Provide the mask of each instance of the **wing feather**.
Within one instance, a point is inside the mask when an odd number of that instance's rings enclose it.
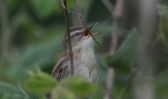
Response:
[[[70,72],[69,62],[69,58],[66,56],[65,58],[65,56],[61,58],[57,63],[53,69],[52,74],[53,78],[59,81],[60,80],[65,78],[69,76]]]

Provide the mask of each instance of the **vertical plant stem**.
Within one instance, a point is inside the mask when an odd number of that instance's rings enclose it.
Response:
[[[138,34],[136,52],[137,56],[137,60],[136,64],[139,71],[135,77],[134,82],[133,89],[134,87],[134,99],[155,99],[153,79],[154,68],[155,62],[154,64],[153,54],[154,54],[152,46],[155,38],[155,34],[157,30],[157,4],[158,0],[139,0],[138,4],[139,4],[138,12],[139,16],[138,25]]]
[[[123,31],[123,21],[124,13],[125,1],[127,0],[117,0],[114,10],[112,14],[113,22],[112,36],[111,43],[110,53],[112,56],[115,52],[118,46],[118,39],[119,35],[121,35]]]
[[[0,0],[0,19],[1,31],[0,31],[2,36],[1,37],[1,45],[0,43],[1,51],[1,55],[4,55],[1,57],[6,57],[7,59],[8,51],[10,48],[9,49],[10,43],[11,32],[9,24],[8,15],[7,9],[5,4],[5,0]]]
[[[112,99],[112,92],[114,80],[114,72],[113,68],[110,68],[108,71],[106,79],[106,92],[104,98],[105,99]]]
[[[64,12],[65,22],[67,30],[68,40],[69,56],[70,58],[71,74],[72,76],[74,73],[74,65],[73,56],[73,52],[71,43],[70,30],[70,24],[68,14],[67,8],[68,10],[67,5],[67,0],[63,0],[63,4]]]
[[[117,0],[116,3],[116,4],[113,8],[112,2],[111,4],[110,0],[102,0],[102,2],[106,7],[110,13],[111,15],[112,21],[113,19],[112,32],[112,37],[111,41],[110,46],[109,54],[112,55],[114,54],[117,48],[118,44],[118,35],[122,34],[123,30],[122,32],[123,26],[123,21],[124,9],[125,1],[127,0]],[[111,67],[108,71],[106,84],[107,90],[106,88],[106,93],[104,97],[104,99],[112,99],[112,90],[113,86],[114,72],[113,73],[109,73],[113,70],[112,69]],[[110,82],[112,83],[108,83],[109,82]],[[111,81],[112,79],[112,82]]]

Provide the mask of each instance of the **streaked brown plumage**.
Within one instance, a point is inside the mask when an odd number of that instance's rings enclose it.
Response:
[[[94,52],[94,43],[92,38],[89,33],[91,32],[81,26],[77,26],[70,29],[71,38],[72,46],[74,57],[74,75],[78,75],[82,77],[90,82],[96,82],[97,80],[97,75],[96,62]],[[53,78],[57,80],[60,80],[65,78],[69,76],[70,76],[70,72],[71,68],[70,65],[70,61],[68,52],[68,48],[67,35],[65,35],[64,40],[64,53],[62,57],[59,60],[53,69],[52,74]]]

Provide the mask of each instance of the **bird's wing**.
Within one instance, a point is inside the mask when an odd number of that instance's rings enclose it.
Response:
[[[55,79],[59,81],[60,80],[64,78],[69,76],[70,72],[69,62],[69,58],[65,56],[63,56],[57,63],[53,69],[52,74],[52,75],[54,78]]]

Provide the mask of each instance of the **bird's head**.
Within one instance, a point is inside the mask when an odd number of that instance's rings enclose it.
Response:
[[[95,43],[93,42],[95,38],[93,38],[93,34],[94,35],[98,33],[93,33],[92,34],[91,29],[96,25],[94,24],[90,26],[87,27],[89,28],[86,28],[82,26],[77,26],[70,28],[71,43],[72,47],[74,47],[80,45],[84,43],[87,45],[92,45]],[[68,37],[67,32],[64,38],[64,48],[67,49],[68,47]]]

